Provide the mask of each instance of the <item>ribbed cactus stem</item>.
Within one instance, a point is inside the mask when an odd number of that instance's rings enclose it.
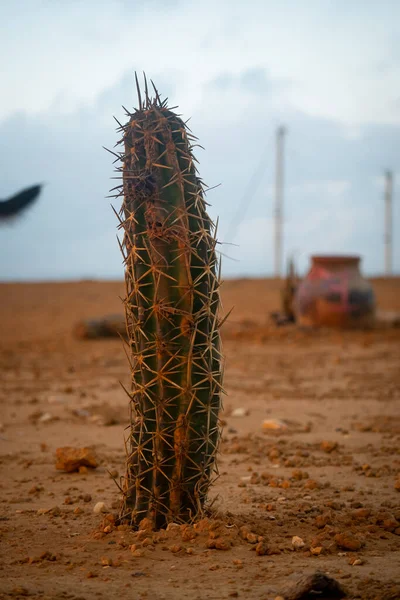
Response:
[[[216,471],[215,462],[220,433],[219,426],[222,374],[218,312],[219,306],[219,277],[215,246],[214,226],[207,214],[202,184],[197,175],[191,145],[194,139],[184,122],[161,101],[156,89],[154,100],[149,97],[146,85],[144,102],[139,96],[139,108],[131,115],[127,124],[122,126],[124,151],[121,155],[124,197],[120,219],[124,234],[122,248],[124,257],[126,290],[125,307],[128,340],[132,374],[131,403],[132,411],[122,517],[136,527],[144,517],[150,519],[156,529],[170,522],[189,522],[203,512],[208,490]]]

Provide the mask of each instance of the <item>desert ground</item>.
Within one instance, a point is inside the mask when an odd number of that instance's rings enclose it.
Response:
[[[320,571],[337,580],[349,598],[393,600],[400,597],[400,328],[381,327],[368,331],[302,331],[293,326],[277,328],[270,321],[269,312],[280,307],[278,280],[227,280],[223,286],[223,310],[234,309],[223,329],[225,364],[224,430],[219,465],[219,477],[211,491],[209,514],[196,528],[170,527],[167,532],[134,532],[114,521],[120,502],[119,477],[124,474],[125,453],[124,438],[129,421],[128,399],[119,382],[129,387],[129,370],[121,339],[83,341],[73,336],[74,325],[81,319],[122,312],[120,296],[124,293],[122,282],[91,282],[0,285],[0,472],[0,599],[23,598],[66,600],[137,599],[208,599],[239,598],[254,600],[295,597],[290,590],[302,575]],[[68,473],[55,469],[57,447],[91,447],[98,457],[99,467]],[[372,280],[381,310],[400,311],[400,278]],[[266,419],[279,429],[264,428]]]

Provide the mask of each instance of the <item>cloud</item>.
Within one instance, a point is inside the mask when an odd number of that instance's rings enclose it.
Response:
[[[308,254],[315,252],[358,252],[365,257],[364,265],[367,272],[379,272],[383,265],[383,229],[382,192],[376,184],[376,178],[400,153],[400,127],[380,125],[358,126],[357,136],[349,136],[347,126],[334,120],[311,117],[293,107],[288,99],[280,96],[281,84],[266,72],[261,75],[254,67],[254,81],[266,91],[248,93],[241,84],[247,71],[229,72],[235,93],[213,86],[213,74],[201,89],[200,100],[192,116],[191,127],[207,150],[197,152],[202,178],[211,185],[223,184],[208,194],[211,217],[220,217],[219,239],[239,246],[222,246],[222,251],[236,260],[223,259],[224,276],[272,273],[275,147],[275,127],[282,122],[287,125],[288,132],[285,142],[284,246],[286,255],[294,250],[302,254],[300,262],[302,270],[306,268]],[[19,111],[0,122],[0,151],[3,171],[0,183],[0,197],[4,197],[23,186],[42,181],[48,182],[40,201],[22,220],[0,231],[0,279],[87,277],[121,277],[123,271],[116,237],[117,223],[106,196],[113,183],[112,158],[102,149],[102,145],[112,148],[117,139],[112,115],[123,119],[122,103],[129,108],[136,103],[132,69],[127,69],[116,84],[97,94],[94,101],[66,113],[55,104],[48,110],[33,114]],[[154,77],[157,86],[169,95],[172,104],[179,103],[181,91],[188,88],[181,70],[172,70],[172,77],[161,72]],[[400,248],[396,246],[395,267],[400,268]],[[395,214],[395,231],[400,229],[398,210]],[[236,217],[236,226],[230,227]]]

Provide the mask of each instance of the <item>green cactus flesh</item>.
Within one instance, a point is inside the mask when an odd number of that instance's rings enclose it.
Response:
[[[132,386],[129,393],[132,411],[122,517],[136,527],[143,518],[149,518],[155,528],[163,527],[169,522],[189,522],[202,514],[208,490],[216,472],[215,460],[220,436],[219,417],[221,398],[222,367],[218,314],[219,304],[219,277],[216,253],[215,227],[207,214],[202,183],[198,177],[192,152],[194,138],[183,121],[161,101],[156,90],[155,99],[149,98],[146,85],[145,99],[142,104],[139,89],[139,109],[129,115],[129,122],[122,127],[124,151],[121,155],[124,198],[120,218],[124,234],[122,249],[124,258],[126,287],[125,308],[130,360],[132,371]]]

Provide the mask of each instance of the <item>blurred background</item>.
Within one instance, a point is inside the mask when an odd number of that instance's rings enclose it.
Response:
[[[201,177],[210,186],[221,185],[207,194],[211,216],[219,219],[219,238],[222,243],[224,277],[274,275],[275,148],[277,127],[284,126],[283,263],[293,253],[301,273],[307,268],[310,253],[355,253],[363,256],[363,271],[368,275],[384,273],[384,171],[393,171],[393,273],[400,273],[400,247],[395,234],[400,231],[399,189],[400,173],[400,4],[395,0],[345,0],[271,1],[151,0],[144,3],[128,0],[19,0],[0,4],[2,73],[2,92],[0,98],[0,198],[4,198],[31,184],[46,183],[39,201],[18,220],[0,227],[0,280],[121,279],[124,273],[116,238],[117,221],[106,195],[114,184],[112,158],[101,146],[112,148],[118,138],[113,117],[124,120],[123,104],[130,110],[136,103],[134,71],[145,71],[172,106],[178,104],[185,119],[191,117],[190,126],[206,150],[197,149]]]

